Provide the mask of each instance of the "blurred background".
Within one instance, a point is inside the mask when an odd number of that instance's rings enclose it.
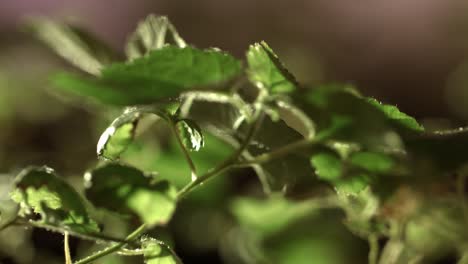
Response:
[[[25,17],[32,15],[44,15],[75,23],[99,36],[117,51],[122,51],[127,37],[134,29],[139,21],[151,13],[167,15],[187,41],[200,48],[218,47],[242,58],[249,44],[262,40],[267,41],[301,82],[310,85],[336,81],[355,84],[363,93],[399,107],[403,111],[420,119],[429,127],[455,127],[468,123],[468,4],[467,0],[367,0],[353,1],[323,0],[237,0],[202,0],[194,1],[144,0],[1,0],[0,5],[0,166],[1,203],[7,204],[6,195],[11,176],[22,167],[31,164],[47,164],[78,183],[84,170],[96,163],[95,146],[100,134],[108,123],[109,116],[98,115],[95,109],[68,102],[50,92],[47,81],[49,74],[69,66],[23,30],[22,25]],[[242,175],[237,182],[230,180],[214,182],[206,197],[199,195],[186,203],[183,215],[176,215],[175,224],[167,230],[155,230],[175,243],[175,248],[188,263],[243,263],[233,259],[232,245],[240,235],[228,215],[219,210],[228,194],[245,192]],[[280,259],[293,256],[308,259],[314,256],[324,261],[315,263],[350,263],[343,260],[352,255],[357,263],[365,263],[367,248],[366,242],[353,237],[347,231],[335,228],[328,214],[311,219],[309,233],[314,239],[293,241],[288,248],[279,250],[280,243],[272,243],[270,249]],[[13,229],[0,233],[0,263],[62,263],[62,237],[42,230]],[[74,256],[83,255],[91,250],[90,245],[72,240]],[[128,228],[117,220],[110,220],[123,237]],[[177,166],[177,157],[166,161],[168,171]],[[139,160],[139,166],[151,167],[154,160]],[[312,227],[325,220],[331,226],[330,230],[322,224],[321,230]],[[113,258],[99,263],[125,263]],[[137,157],[147,150],[138,147],[135,151]],[[284,240],[280,233],[271,239]],[[351,241],[353,248],[343,249]],[[288,263],[303,263],[298,260]],[[336,254],[338,248],[342,253]]]

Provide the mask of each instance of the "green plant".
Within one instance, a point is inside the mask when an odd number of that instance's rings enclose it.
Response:
[[[255,263],[310,263],[310,245],[317,245],[326,251],[330,241],[322,235],[319,241],[309,236],[302,245],[287,241],[298,232],[291,227],[310,220],[321,214],[338,213],[333,219],[340,219],[353,234],[369,242],[369,263],[417,263],[431,260],[453,252],[460,256],[460,264],[466,259],[468,236],[465,226],[468,222],[468,210],[465,194],[465,180],[468,173],[467,161],[468,131],[464,129],[449,131],[427,131],[413,118],[401,112],[397,108],[363,96],[353,86],[336,84],[310,88],[303,87],[285,67],[271,48],[264,42],[253,44],[247,50],[245,62],[239,61],[227,53],[216,49],[201,50],[186,44],[166,17],[149,16],[140,24],[126,46],[127,61],[120,61],[98,41],[78,29],[46,19],[35,19],[33,29],[37,36],[82,71],[55,75],[52,80],[56,87],[66,93],[84,97],[91,103],[121,112],[103,133],[97,145],[97,153],[102,162],[84,173],[84,196],[49,167],[29,167],[19,173],[9,196],[19,205],[14,214],[3,216],[3,229],[13,225],[23,225],[64,233],[66,263],[72,263],[68,247],[68,235],[109,245],[103,249],[73,263],[85,264],[114,253],[143,256],[145,263],[182,263],[163,238],[145,235],[154,229],[169,223],[178,205],[193,193],[214,178],[240,168],[253,168],[265,194],[262,198],[244,197],[231,197],[228,205],[222,205],[250,235],[243,237],[244,255],[240,261]],[[172,137],[180,149],[189,170],[179,169],[181,159],[172,159],[176,150],[170,148],[158,158],[159,162],[173,164],[158,174],[141,168],[143,156],[149,155],[136,140],[138,129],[147,130],[148,116],[157,116],[157,122],[163,122],[172,133]],[[136,228],[126,237],[115,237],[104,232],[98,220],[98,208],[112,212]],[[342,259],[325,258],[317,263],[343,263]],[[289,248],[281,253],[276,252],[277,247]],[[379,241],[386,242],[380,254]]]

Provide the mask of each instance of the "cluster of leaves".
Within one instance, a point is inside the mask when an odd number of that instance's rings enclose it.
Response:
[[[464,129],[449,131],[427,131],[413,118],[401,112],[397,108],[363,96],[354,87],[346,85],[331,85],[309,88],[303,87],[285,67],[272,49],[265,42],[255,43],[248,48],[245,63],[218,49],[201,50],[187,44],[179,35],[167,18],[151,15],[140,23],[125,48],[127,60],[121,61],[98,41],[78,29],[46,19],[36,19],[33,29],[40,38],[80,70],[74,73],[62,73],[53,77],[53,83],[61,91],[86,101],[119,109],[122,113],[104,131],[97,145],[97,153],[102,163],[84,174],[84,197],[48,167],[30,167],[18,174],[11,197],[21,207],[13,222],[53,229],[83,237],[106,240],[98,223],[89,212],[91,207],[103,209],[142,225],[135,232],[120,241],[107,237],[112,246],[75,263],[88,263],[100,257],[117,251],[143,255],[146,263],[182,263],[170,247],[158,238],[138,238],[153,227],[167,225],[180,201],[193,190],[217,175],[238,167],[252,167],[266,195],[262,199],[249,197],[232,198],[228,208],[242,230],[251,231],[232,247],[245,252],[239,261],[254,263],[309,263],[311,253],[294,245],[294,226],[324,215],[337,213],[351,233],[370,242],[369,261],[373,263],[412,263],[429,261],[454,252],[462,256],[466,253],[468,210],[466,203],[464,180],[468,173],[467,161],[468,131]],[[137,128],[149,116],[156,116],[169,127],[189,169],[182,181],[171,180],[179,171],[175,163],[172,171],[155,173],[146,171],[124,157],[134,147]],[[216,148],[210,146],[213,136],[229,147],[230,151],[221,162],[201,166],[194,158],[199,150],[207,156],[219,156]],[[309,240],[305,245],[323,243],[325,248],[333,233]],[[290,247],[286,254],[278,254],[277,247]],[[378,240],[387,242],[380,255]],[[337,257],[323,263],[344,263]],[[280,237],[282,243],[272,243]]]

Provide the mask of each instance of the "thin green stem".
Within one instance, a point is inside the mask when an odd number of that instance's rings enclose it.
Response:
[[[301,149],[315,144],[316,141],[309,139],[304,139],[289,144],[282,147],[276,149],[270,152],[262,154],[249,160],[237,163],[236,166],[240,167],[249,166],[255,164],[262,164],[282,157]]]
[[[263,117],[259,117],[250,127],[245,138],[242,143],[240,147],[225,160],[213,169],[202,175],[187,185],[181,190],[177,193],[177,200],[181,199],[190,192],[194,189],[202,184],[206,181],[215,176],[229,169],[234,166],[237,161],[247,147],[253,137],[261,122],[262,118]]]
[[[171,129],[171,130],[176,138],[177,141],[179,146],[182,151],[185,158],[190,168],[191,172],[191,177],[192,181],[196,179],[197,177],[197,172],[196,167],[193,161],[190,156],[189,152],[183,143],[182,139],[179,134],[177,130],[176,125],[172,119],[168,117],[168,122]]]
[[[368,258],[369,264],[376,264],[378,263],[379,251],[378,237],[376,234],[372,234],[368,236],[369,249],[369,253]]]
[[[85,258],[74,263],[75,264],[86,264],[113,253],[118,251],[126,245],[131,242],[137,238],[146,231],[146,224],[143,224],[140,226],[130,234],[126,237],[125,242],[120,242],[108,247],[89,256]]]
[[[65,264],[72,264],[71,256],[69,246],[69,235],[67,231],[65,231],[64,234],[64,248],[65,260]]]

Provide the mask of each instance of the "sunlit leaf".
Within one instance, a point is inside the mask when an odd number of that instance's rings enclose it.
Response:
[[[27,215],[34,213],[41,215],[40,222],[61,227],[66,227],[79,232],[98,232],[99,228],[95,222],[89,218],[84,202],[78,193],[49,167],[29,167],[20,172],[15,181],[16,188],[11,192],[11,198],[21,206],[22,214]]]
[[[92,98],[102,103],[114,105],[132,105],[153,103],[165,98],[178,96],[183,92],[200,89],[214,88],[231,79],[240,73],[240,62],[228,54],[215,49],[201,50],[191,47],[181,48],[166,46],[158,50],[154,50],[145,56],[126,63],[114,63],[103,69],[100,77],[95,79],[85,78],[72,74],[59,74],[53,80],[57,87],[68,92],[81,96]]]
[[[367,102],[374,106],[385,114],[385,116],[391,120],[393,120],[398,123],[407,128],[418,132],[422,132],[424,131],[424,127],[417,122],[414,118],[402,112],[395,106],[386,104],[382,104],[382,103],[373,98],[366,98]]]
[[[187,46],[184,40],[179,35],[175,28],[166,16],[156,16],[151,14],[138,24],[136,31],[131,35],[125,50],[128,58],[133,59],[141,57],[149,53],[150,51],[162,48],[167,43],[166,39],[169,35],[178,47],[183,48]]]
[[[144,260],[146,264],[182,264],[181,260],[177,257],[172,249],[161,241],[151,238],[145,238],[141,240],[142,248],[144,252]]]
[[[288,72],[278,57],[268,45],[264,42],[252,44],[246,54],[248,65],[248,74],[251,81],[260,88],[265,89],[273,93],[288,93],[293,91],[296,89],[297,83],[293,76]]]
[[[115,56],[106,45],[81,29],[74,27],[45,18],[38,17],[31,19],[30,24],[31,27],[39,39],[49,46],[62,57],[82,70],[94,75],[99,75],[101,70],[105,64],[109,63]]]
[[[157,181],[152,177],[133,167],[114,163],[99,167],[85,174],[86,197],[96,206],[109,210],[122,213],[132,213],[138,216],[142,222],[146,223],[151,226],[158,225],[164,225],[169,221],[175,209],[176,197],[176,189],[165,180]]]
[[[131,112],[129,113],[125,113],[114,120],[108,128],[104,131],[99,140],[97,146],[97,153],[99,157],[103,157],[110,160],[115,160],[127,149],[128,145],[132,142],[140,115],[140,112]]]
[[[315,168],[315,172],[318,177],[322,179],[331,181],[339,179],[342,175],[342,161],[337,156],[330,153],[320,153],[312,156],[311,161],[312,166]]]
[[[179,133],[182,139],[182,141],[185,147],[191,151],[199,151],[204,145],[204,138],[201,129],[194,121],[187,119],[181,119],[183,120],[179,120],[176,124],[177,130]]]
[[[335,182],[334,185],[338,193],[341,193],[347,195],[356,195],[358,194],[366,188],[369,184],[371,180],[371,179],[370,175],[364,173],[360,173],[360,174],[349,175],[349,176],[345,178]]]

